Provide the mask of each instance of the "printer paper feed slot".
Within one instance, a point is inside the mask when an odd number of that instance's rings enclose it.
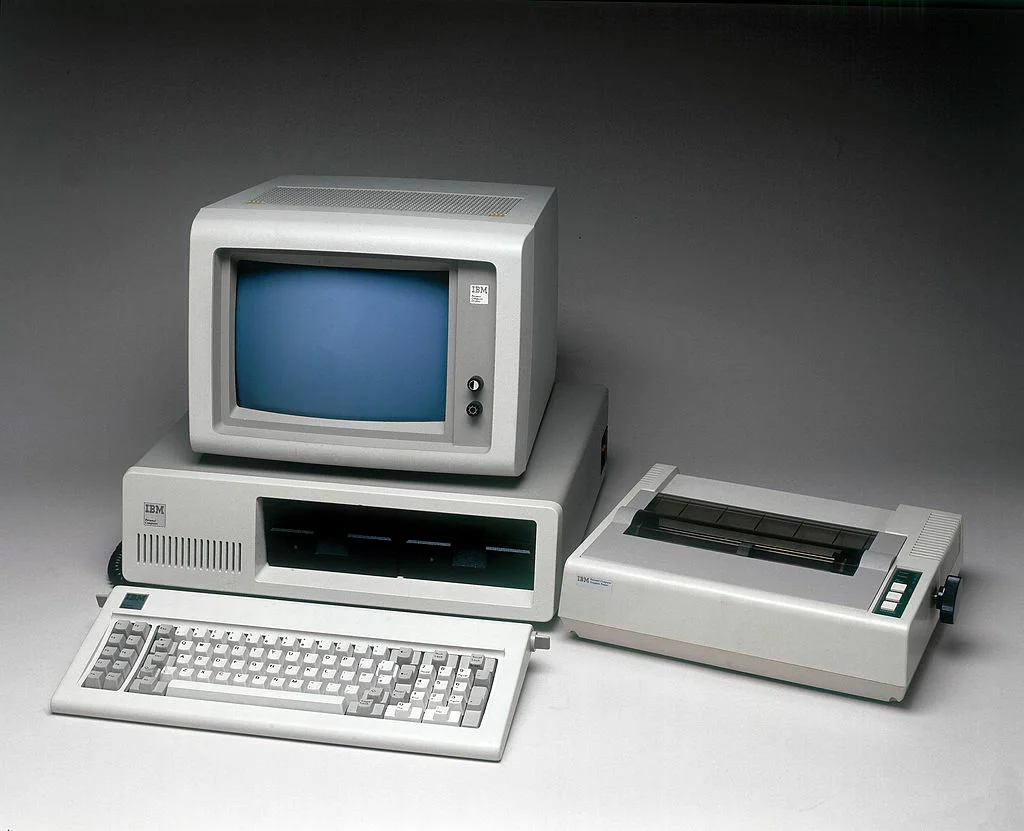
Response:
[[[625,534],[714,551],[793,565],[845,575],[855,575],[863,555],[875,539],[875,532],[753,510],[659,494],[643,509],[636,513]]]
[[[474,516],[341,504],[317,503],[265,498],[260,500],[267,564],[281,567],[533,590],[534,586],[537,524],[530,520]]]

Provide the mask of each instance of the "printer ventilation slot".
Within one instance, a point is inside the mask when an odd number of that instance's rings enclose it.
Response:
[[[941,561],[948,550],[955,536],[959,532],[961,521],[959,516],[939,511],[931,511],[927,520],[910,553],[914,556],[923,557]]]
[[[753,510],[659,494],[645,508],[637,512],[625,534],[758,559],[784,563],[846,575],[855,574],[864,553],[875,539],[875,532]]]

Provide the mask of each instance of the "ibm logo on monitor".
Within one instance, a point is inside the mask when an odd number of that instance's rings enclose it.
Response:
[[[149,527],[166,527],[166,508],[165,504],[157,503],[151,503],[145,502],[144,509],[143,525]]]
[[[610,591],[612,587],[611,580],[583,575],[577,575],[577,583],[590,588],[606,591]]]

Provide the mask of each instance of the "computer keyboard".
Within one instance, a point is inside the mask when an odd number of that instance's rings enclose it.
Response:
[[[547,647],[547,637],[535,634],[530,624],[216,594],[121,586],[114,589],[51,700],[51,712],[369,747],[493,760],[501,759],[532,648]]]

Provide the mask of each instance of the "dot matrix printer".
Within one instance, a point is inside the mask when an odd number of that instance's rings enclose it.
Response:
[[[953,622],[961,561],[962,520],[959,515],[903,505],[887,510],[680,475],[674,466],[655,465],[567,560],[559,613],[569,628],[581,637],[880,700],[902,700],[938,621]]]

